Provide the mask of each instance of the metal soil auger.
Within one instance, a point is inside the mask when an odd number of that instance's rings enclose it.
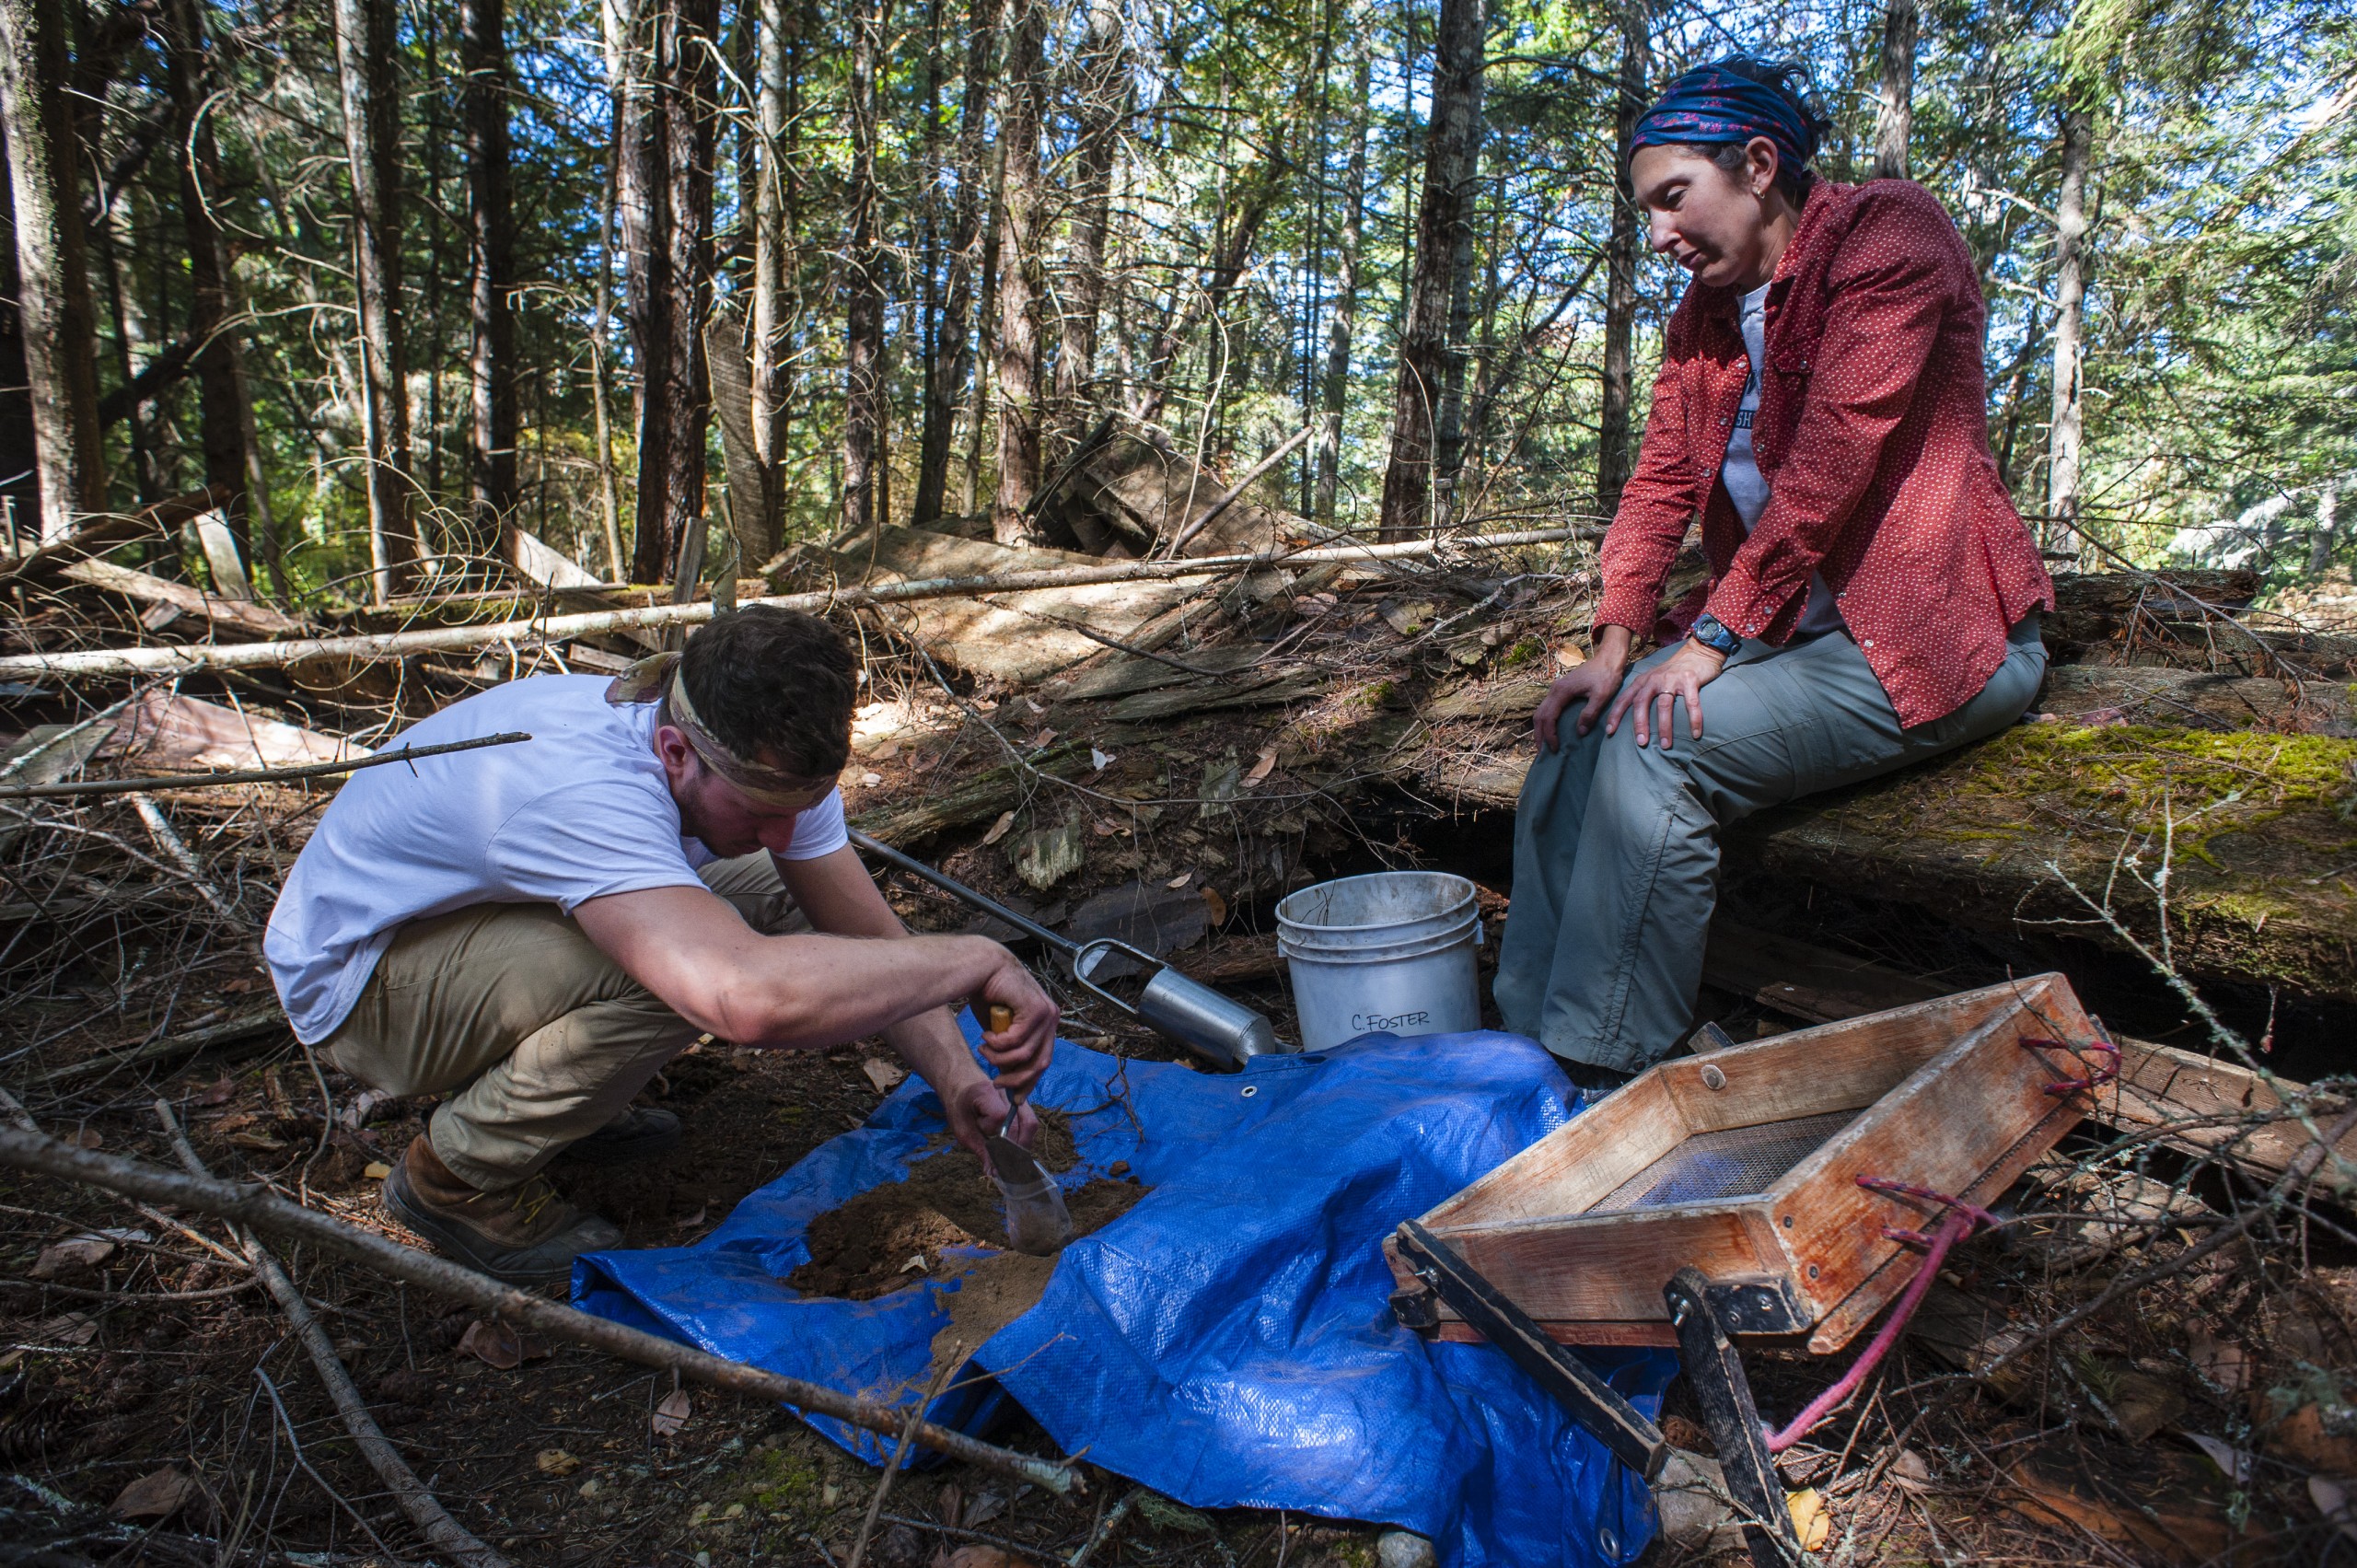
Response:
[[[1035,938],[1063,958],[1079,986],[1174,1041],[1226,1066],[1240,1067],[1252,1056],[1284,1051],[1268,1018],[1194,980],[1132,945],[1109,937],[1076,943],[1021,915],[972,889],[854,829],[849,836],[857,848],[948,892],[972,907]],[[1092,978],[1108,958],[1117,955],[1132,960],[1151,973],[1134,1003],[1108,991]]]

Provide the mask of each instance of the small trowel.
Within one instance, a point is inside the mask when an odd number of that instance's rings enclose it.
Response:
[[[1017,1251],[1035,1256],[1048,1256],[1059,1250],[1071,1237],[1073,1226],[1061,1188],[1035,1155],[1005,1135],[1004,1130],[987,1135],[983,1141],[992,1177],[1004,1200],[1005,1225],[1010,1245]],[[992,1005],[988,1011],[988,1030],[996,1034],[1012,1026],[1013,1011],[1003,1005]],[[1009,1121],[1019,1112],[1024,1101],[1019,1093],[1010,1094]]]

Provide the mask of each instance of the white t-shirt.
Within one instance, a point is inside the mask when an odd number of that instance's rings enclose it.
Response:
[[[702,885],[695,871],[717,858],[701,842],[682,836],[680,816],[652,744],[660,704],[609,705],[607,676],[544,676],[512,681],[455,703],[406,731],[400,740],[421,747],[513,731],[529,732],[531,740],[380,766],[352,774],[329,807],[289,875],[270,920],[263,948],[283,1005],[298,1039],[316,1044],[343,1022],[400,924],[489,902],[552,903],[567,913],[590,898],[656,888]],[[784,859],[816,859],[848,844],[841,795],[833,791],[800,816]]]
[[[1759,470],[1753,446],[1753,427],[1759,404],[1764,357],[1764,305],[1771,285],[1764,285],[1742,296],[1740,323],[1750,367],[1721,474],[1747,533],[1754,528],[1771,498],[1771,486]],[[1810,636],[1845,627],[1831,589],[1820,574],[1812,574],[1808,603],[1796,632]]]

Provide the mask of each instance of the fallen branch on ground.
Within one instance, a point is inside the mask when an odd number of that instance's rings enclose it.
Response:
[[[520,1329],[535,1330],[644,1365],[669,1370],[713,1387],[785,1403],[897,1439],[909,1423],[907,1411],[723,1358],[561,1305],[283,1199],[258,1185],[182,1175],[136,1160],[80,1149],[37,1132],[0,1127],[0,1164],[213,1215],[316,1245],[393,1277],[479,1307]],[[1009,1450],[927,1422],[909,1427],[918,1444],[1062,1494],[1085,1489],[1085,1480],[1072,1466]]]
[[[511,1568],[509,1560],[459,1525],[420,1480],[384,1436],[327,1335],[274,1254],[249,1228],[238,1227],[237,1237],[248,1260],[295,1330],[362,1455],[412,1521],[433,1546],[468,1568]],[[209,1181],[215,1179],[191,1145],[167,1101],[159,1098],[153,1108],[180,1160],[192,1177]]]
[[[149,673],[183,674],[207,669],[278,668],[316,659],[376,660],[432,652],[470,652],[535,636],[544,641],[702,623],[716,613],[712,601],[392,633],[232,645],[199,644],[121,649],[88,649],[0,656],[0,679],[44,676],[114,677]],[[966,577],[936,577],[872,587],[766,597],[743,602],[817,613],[934,598],[1226,574],[1283,566],[1376,562],[1599,537],[1600,529],[1585,528],[1544,529],[1446,540],[1329,546],[1303,551],[1056,568]]]
[[[66,797],[258,783],[280,783],[331,775],[443,754],[530,740],[527,732],[504,732],[491,736],[424,747],[407,747],[352,760],[284,768],[90,781],[23,786],[0,786],[0,799]]]

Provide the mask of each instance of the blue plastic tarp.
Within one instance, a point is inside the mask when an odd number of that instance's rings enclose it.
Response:
[[[1432,1538],[1444,1564],[1619,1564],[1638,1555],[1655,1527],[1646,1489],[1492,1346],[1427,1342],[1392,1319],[1382,1238],[1568,1120],[1578,1101],[1545,1051],[1520,1036],[1478,1032],[1410,1039],[1374,1035],[1318,1055],[1260,1057],[1237,1075],[1118,1059],[1061,1041],[1033,1101],[1067,1111],[1080,1157],[1068,1187],[1125,1162],[1152,1191],[1123,1217],[1065,1249],[1039,1304],[982,1344],[974,1359],[994,1375],[939,1400],[932,1418],[981,1434],[1016,1400],[1063,1447],[1192,1506],[1276,1508],[1391,1524]],[[782,1373],[890,1400],[919,1398],[944,1313],[937,1284],[860,1303],[799,1296],[783,1279],[808,1259],[803,1235],[810,1220],[937,1149],[944,1124],[937,1098],[911,1078],[859,1130],[836,1137],[742,1202],[718,1229],[691,1248],[595,1254],[576,1267],[575,1298],[584,1308]],[[1618,1388],[1651,1415],[1676,1364],[1667,1351],[1589,1353]],[[887,1457],[875,1435],[821,1419],[818,1428],[872,1463]]]

